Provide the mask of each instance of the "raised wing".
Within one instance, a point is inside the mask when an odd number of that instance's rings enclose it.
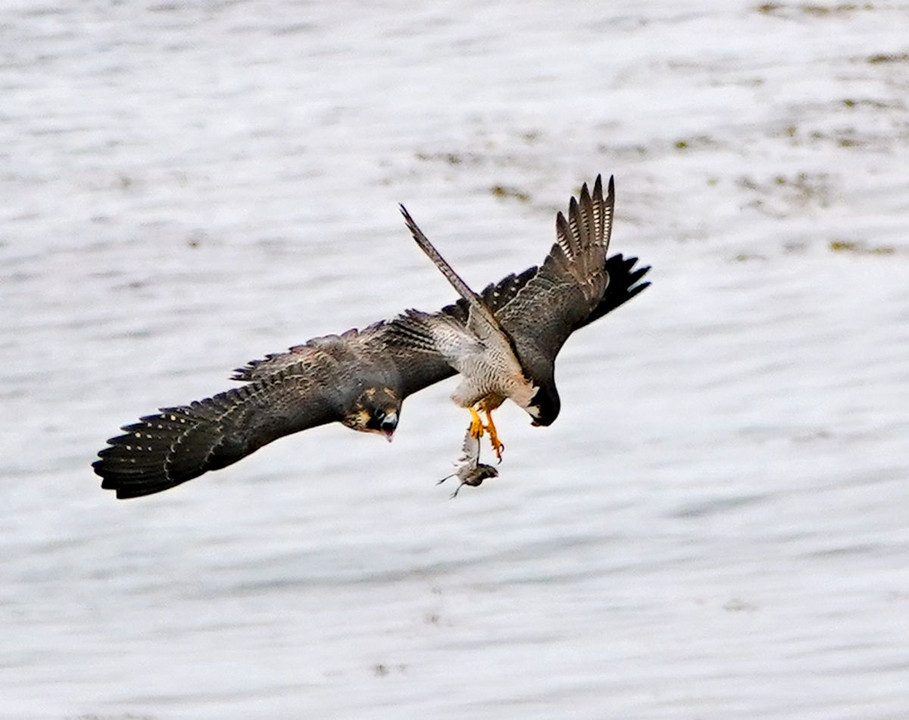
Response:
[[[586,323],[603,299],[610,279],[607,269],[607,253],[611,233],[614,203],[614,182],[610,178],[607,197],[603,197],[602,178],[597,176],[592,195],[585,183],[578,200],[571,198],[567,220],[560,211],[556,218],[557,241],[552,247],[542,266],[513,292],[511,298],[496,311],[498,319],[514,340],[522,361],[535,377],[544,378],[552,375],[552,364],[565,341],[576,328]]]
[[[500,337],[506,342],[510,342],[507,334],[491,310],[487,307],[482,298],[470,288],[441,255],[417,225],[404,206],[400,204],[400,210],[411,233],[416,243],[438,268],[453,287],[467,303],[470,308],[469,321],[472,329],[478,325],[478,335],[482,340],[496,335]]]
[[[620,254],[606,258],[611,232],[614,204],[614,181],[610,178],[607,197],[603,197],[601,177],[597,177],[592,195],[584,185],[579,202],[572,198],[567,219],[560,212],[556,219],[557,239],[542,266],[533,266],[520,273],[508,275],[497,283],[488,285],[480,294],[483,304],[491,310],[518,346],[522,360],[553,361],[567,338],[573,331],[598,319],[644,290],[650,283],[640,282],[650,266],[635,269],[637,258],[626,259]],[[466,325],[469,307],[463,299],[442,309]],[[593,263],[599,257],[599,271]]]
[[[650,266],[634,268],[638,261],[636,257],[624,258],[622,254],[617,254],[608,258],[603,267],[609,279],[601,300],[591,313],[571,329],[576,330],[591,323],[625,303],[648,287],[651,282],[639,282],[649,272]],[[508,275],[497,283],[489,284],[480,295],[493,312],[500,313],[536,275],[539,271],[539,266],[533,266],[519,274]],[[462,299],[444,308],[441,311],[466,323],[468,307]]]

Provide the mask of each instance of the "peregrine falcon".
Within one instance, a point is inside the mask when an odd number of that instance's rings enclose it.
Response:
[[[567,218],[559,211],[556,218],[556,241],[541,267],[530,277],[511,286],[504,297],[485,298],[472,291],[435,248],[402,205],[401,210],[414,239],[460,295],[468,308],[466,319],[407,310],[402,323],[408,346],[422,347],[431,358],[441,354],[462,377],[451,399],[471,412],[470,434],[478,438],[487,430],[494,450],[501,460],[502,445],[490,413],[509,398],[528,412],[534,425],[549,426],[560,412],[560,400],[554,380],[554,365],[557,354],[572,332],[592,320],[611,282],[607,254],[614,212],[614,180],[610,178],[607,195],[604,199],[601,176],[596,177],[592,194],[584,183],[578,200],[571,198]],[[485,425],[478,412],[486,413]]]
[[[234,463],[280,437],[335,421],[358,431],[374,433],[392,439],[405,397],[453,375],[457,372],[442,353],[405,340],[412,330],[409,313],[359,329],[319,338],[252,362],[235,371],[233,379],[243,381],[244,385],[186,405],[165,408],[121,429],[125,433],[110,439],[93,464],[94,472],[103,478],[102,488],[116,491],[117,498],[131,498],[156,493]],[[611,279],[592,310],[571,329],[586,325],[628,301],[650,284],[640,280],[650,268],[635,268],[636,259],[615,255],[602,262],[602,272]],[[546,262],[542,268],[532,267],[487,286],[481,294],[482,303],[508,327],[520,327],[505,310],[520,296],[532,297],[527,290],[539,275],[544,284],[549,273]],[[463,298],[429,316],[466,328],[472,309]]]

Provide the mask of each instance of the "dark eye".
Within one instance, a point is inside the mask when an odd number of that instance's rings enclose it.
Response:
[[[385,416],[385,411],[381,409],[379,409],[375,411],[374,416],[377,420],[381,421]]]

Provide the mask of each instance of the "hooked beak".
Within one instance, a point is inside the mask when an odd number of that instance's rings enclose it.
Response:
[[[397,413],[392,412],[385,416],[381,425],[381,431],[389,443],[393,440],[393,436],[397,426],[398,418]]]

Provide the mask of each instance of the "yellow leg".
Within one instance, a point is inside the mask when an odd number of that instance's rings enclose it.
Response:
[[[501,461],[504,445],[499,439],[491,414],[491,410],[486,411],[487,424],[485,425],[485,429],[489,432],[490,438],[490,442],[498,460]]]
[[[471,436],[478,439],[481,438],[484,432],[484,426],[476,410],[472,406],[469,410],[472,418],[469,430]]]

